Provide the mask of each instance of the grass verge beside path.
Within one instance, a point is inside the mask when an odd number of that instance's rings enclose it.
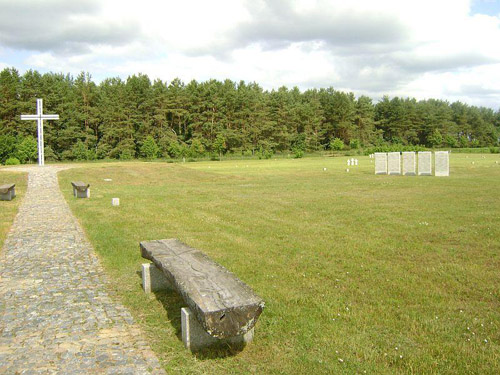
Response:
[[[27,188],[27,174],[20,172],[9,172],[7,168],[0,170],[0,185],[11,183],[15,183],[16,197],[11,201],[0,201],[0,249],[1,249],[11,226],[18,211],[19,206]]]
[[[359,157],[360,165],[345,171],[347,157],[285,160],[208,162],[179,164],[144,163],[96,164],[60,172],[60,186],[73,211],[82,223],[112,279],[114,288],[146,332],[169,373],[210,374],[264,374],[399,373],[454,374],[459,373],[498,374],[500,370],[500,197],[497,190],[500,179],[500,155],[451,155],[451,177],[374,176],[373,165],[368,157]],[[265,299],[266,307],[256,327],[255,341],[240,353],[209,351],[193,356],[183,348],[180,338],[180,298],[174,293],[159,293],[149,296],[141,291],[139,241],[173,237],[198,248],[236,274]],[[70,180],[82,180],[91,184],[91,199],[72,198]],[[120,198],[120,207],[111,207],[112,197]]]

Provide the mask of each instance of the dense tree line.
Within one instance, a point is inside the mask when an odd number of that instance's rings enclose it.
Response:
[[[96,85],[90,75],[82,72],[75,78],[70,75],[50,73],[42,74],[31,69],[21,76],[15,68],[6,68],[0,74],[0,162],[4,162],[8,157],[17,156],[22,162],[36,160],[36,139],[36,126],[34,122],[20,120],[20,114],[33,114],[36,107],[36,97],[44,98],[44,112],[60,114],[60,120],[44,122],[46,159],[78,159],[156,157],[194,157],[229,153],[269,155],[275,152],[293,152],[298,153],[346,147],[354,148],[394,144],[457,147],[497,146],[500,133],[500,111],[495,112],[489,108],[470,106],[460,102],[449,103],[445,101],[432,99],[420,101],[411,98],[385,97],[375,105],[371,98],[326,88],[309,90],[302,92],[297,88],[289,89],[285,87],[270,91],[264,90],[256,83],[209,80],[205,82],[192,81],[186,84],[177,78],[168,84],[157,79],[153,82],[144,74],[130,76],[126,81],[119,78],[109,78]]]

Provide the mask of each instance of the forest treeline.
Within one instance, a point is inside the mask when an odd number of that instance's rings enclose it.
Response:
[[[36,124],[32,121],[20,121],[20,114],[34,114],[36,110],[36,98],[44,98],[44,113],[58,113],[61,120],[44,122],[45,136],[45,156],[47,160],[152,157],[193,157],[231,153],[247,155],[270,155],[275,152],[293,152],[297,154],[321,150],[392,145],[420,145],[430,147],[481,147],[498,145],[500,133],[500,111],[434,99],[418,101],[411,98],[385,97],[376,104],[367,96],[355,97],[353,93],[339,91],[332,88],[312,89],[302,92],[297,88],[282,87],[276,90],[266,91],[256,83],[211,80],[203,82],[192,81],[186,84],[177,78],[168,83],[160,80],[151,81],[146,74],[131,75],[126,81],[119,78],[108,78],[96,85],[90,74],[82,72],[75,78],[68,74],[44,73],[30,70],[22,75],[14,68],[5,68],[0,74],[0,163],[15,156],[23,162],[36,160]]]

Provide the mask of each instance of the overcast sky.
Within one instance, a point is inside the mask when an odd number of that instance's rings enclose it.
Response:
[[[168,82],[177,76],[186,82],[191,80],[224,79],[255,81],[266,89],[297,86],[301,89],[328,87],[370,96],[376,100],[383,95],[458,100],[471,104],[500,108],[500,0],[271,0],[164,0],[102,0],[0,0],[0,68],[15,67],[23,74],[27,69],[77,74],[82,70],[91,73],[96,83],[107,77],[121,76],[124,80],[131,74],[145,73],[152,79],[159,78]]]

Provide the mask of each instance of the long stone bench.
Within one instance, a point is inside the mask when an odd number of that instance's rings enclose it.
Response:
[[[3,184],[5,185],[0,185],[0,200],[9,201],[13,199],[16,195],[15,190],[15,184]]]
[[[185,347],[193,351],[198,350],[216,343],[224,342],[234,345],[244,345],[253,339],[254,326],[264,307],[264,301],[254,293],[251,288],[222,266],[216,263],[200,251],[190,247],[176,239],[167,239],[154,241],[140,242],[141,256],[154,264],[143,264],[142,270],[143,288],[146,293],[166,288],[172,288],[178,291],[189,307],[181,309],[181,316],[182,336]]]
[[[90,196],[90,185],[80,181],[73,181],[75,182],[71,182],[71,183],[73,187],[73,193],[75,197],[80,198],[89,198]]]

